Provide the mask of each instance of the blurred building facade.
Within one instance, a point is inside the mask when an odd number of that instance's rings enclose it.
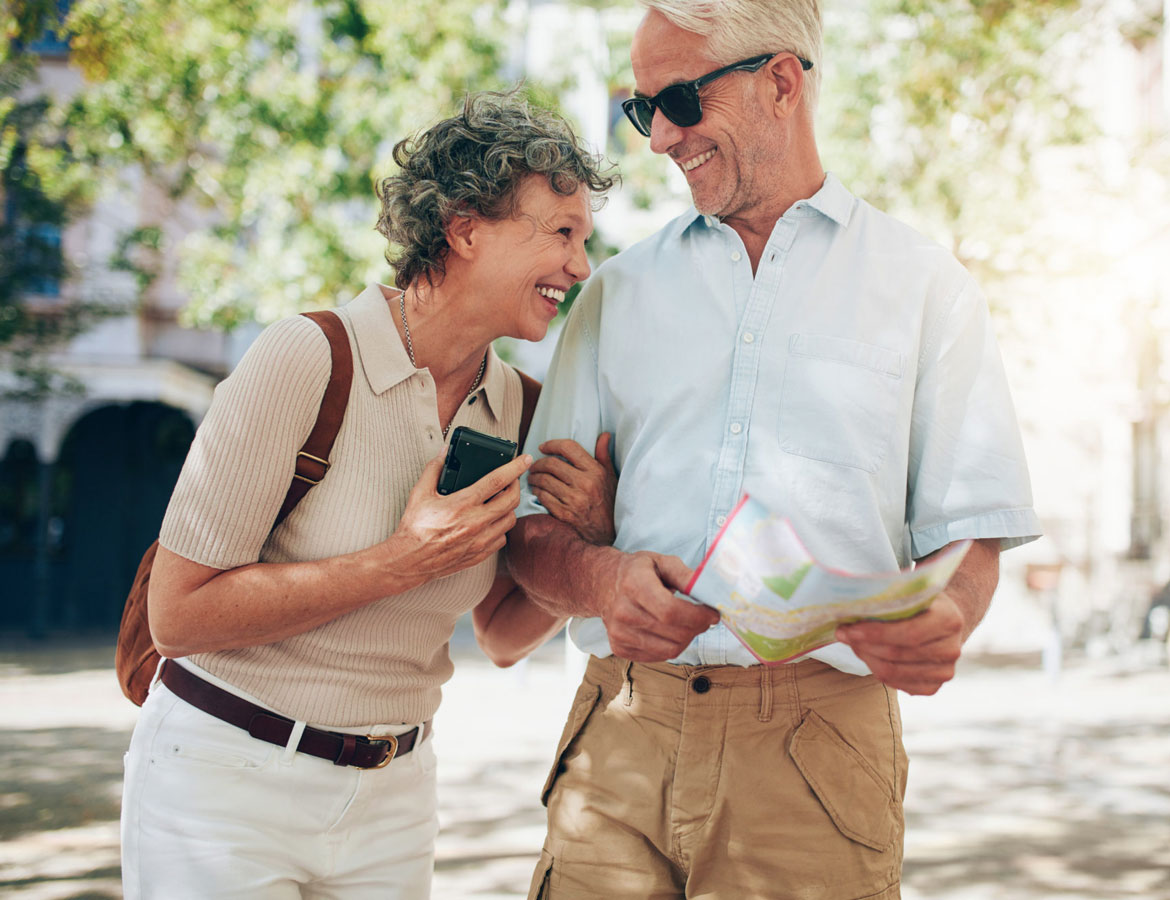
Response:
[[[1034,168],[1043,208],[1028,233],[1041,264],[1011,280],[1001,342],[1025,436],[1037,503],[1047,534],[1042,541],[1003,557],[1007,566],[1023,566],[1033,601],[1043,607],[1066,641],[1106,652],[1124,645],[1145,630],[1151,595],[1170,578],[1170,39],[1166,26],[1170,1],[1148,29],[1104,28],[1106,38],[1084,65],[1084,102],[1094,113],[1100,133],[1083,146],[1046,150]]]
[[[0,588],[0,628],[39,634],[55,629],[79,630],[115,628],[140,555],[156,536],[162,514],[196,427],[209,405],[214,385],[231,369],[250,336],[189,329],[177,320],[185,299],[175,284],[172,258],[160,253],[164,268],[143,292],[134,274],[115,266],[124,237],[136,229],[159,228],[163,246],[171,245],[193,225],[193,212],[181,209],[133,170],[126,170],[115,189],[103,192],[87,215],[56,233],[71,275],[63,280],[45,279],[25,301],[38,316],[55,316],[65,304],[81,300],[123,311],[106,318],[49,357],[52,368],[82,386],[82,392],[59,391],[35,400],[6,397],[0,401]],[[48,37],[29,48],[39,55],[39,92],[66,98],[81,86],[81,75],[69,62],[67,44]],[[0,375],[0,391],[12,388],[14,381],[8,371]]]

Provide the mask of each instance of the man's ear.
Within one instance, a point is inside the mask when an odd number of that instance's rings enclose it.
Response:
[[[457,213],[451,217],[446,227],[445,235],[450,251],[462,258],[467,259],[471,258],[478,247],[477,236],[479,220],[473,215]]]
[[[779,55],[770,61],[766,69],[769,94],[768,99],[773,108],[775,115],[779,118],[787,118],[793,114],[799,106],[803,93],[804,79],[806,74],[799,59],[792,53]]]

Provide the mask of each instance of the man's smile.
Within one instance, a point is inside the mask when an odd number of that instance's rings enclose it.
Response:
[[[684,172],[689,172],[710,160],[717,153],[717,148],[712,148],[688,159],[684,161],[677,161],[677,163]]]

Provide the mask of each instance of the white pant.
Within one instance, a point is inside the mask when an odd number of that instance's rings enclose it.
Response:
[[[434,743],[428,738],[383,769],[358,770],[263,742],[181,701],[160,683],[156,683],[143,707],[127,754],[121,823],[123,887],[126,898],[247,898],[251,900],[291,900],[305,898],[418,900],[429,897],[437,823]],[[408,729],[371,726],[368,733],[393,733]]]

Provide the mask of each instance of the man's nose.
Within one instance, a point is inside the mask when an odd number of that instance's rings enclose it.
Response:
[[[655,108],[651,124],[650,146],[652,151],[656,153],[665,153],[681,139],[682,129],[667,118],[659,109]]]

